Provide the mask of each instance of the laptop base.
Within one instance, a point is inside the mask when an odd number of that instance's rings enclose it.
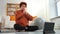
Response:
[[[55,31],[43,31],[43,33],[55,33]]]

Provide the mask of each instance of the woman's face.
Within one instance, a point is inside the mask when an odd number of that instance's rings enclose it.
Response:
[[[23,4],[21,7],[21,10],[25,10],[26,9],[26,5]]]

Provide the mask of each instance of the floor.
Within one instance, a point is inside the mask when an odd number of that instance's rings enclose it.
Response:
[[[15,32],[6,30],[4,33],[2,29],[2,32],[0,34],[44,34],[43,31],[44,30],[39,30],[31,32]],[[60,30],[55,30],[55,33],[48,33],[51,34],[60,34]]]

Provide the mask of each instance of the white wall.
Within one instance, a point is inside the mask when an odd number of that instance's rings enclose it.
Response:
[[[24,2],[27,2],[28,6],[28,11],[31,15],[41,17],[47,20],[48,20],[49,16],[49,0],[28,0]]]
[[[0,0],[0,16],[7,14],[6,13],[6,0]]]
[[[49,0],[50,8],[50,18],[53,18],[57,16],[57,12],[56,14],[57,10],[57,9],[56,5],[57,7],[56,2],[55,0]]]

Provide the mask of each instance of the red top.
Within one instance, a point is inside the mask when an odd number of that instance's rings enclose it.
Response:
[[[20,25],[25,27],[26,26],[30,23],[28,22],[34,19],[33,18],[30,14],[26,13],[22,13],[24,12],[21,10],[19,10],[15,12],[16,24]]]

